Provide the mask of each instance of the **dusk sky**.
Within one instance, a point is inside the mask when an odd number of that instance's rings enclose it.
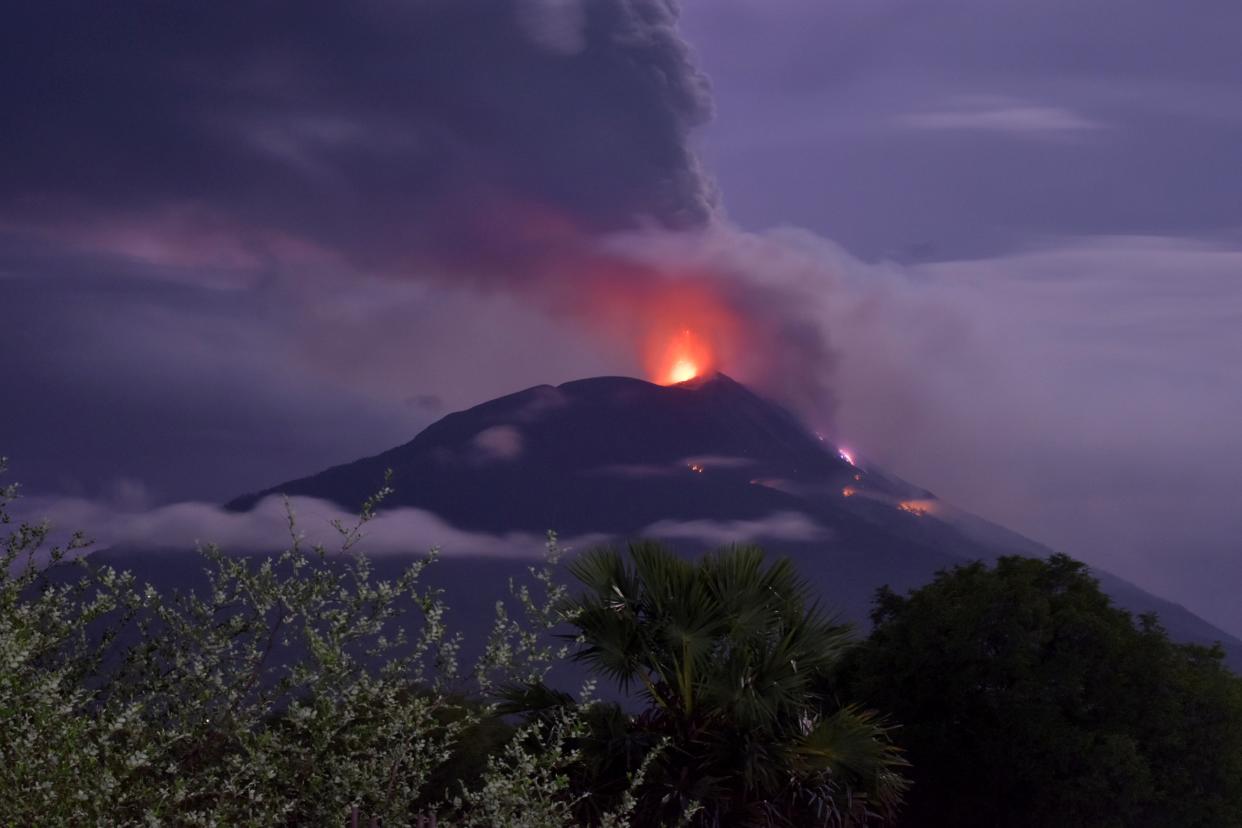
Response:
[[[257,4],[43,2],[7,8],[0,34],[0,453],[39,502],[129,514],[179,501],[212,503],[400,444],[446,413],[530,386],[608,373],[658,378],[663,344],[689,328],[720,370],[795,408],[810,424],[870,460],[964,508],[1131,580],[1242,636],[1242,77],[1237,0],[1069,2],[825,0],[279,0]]]

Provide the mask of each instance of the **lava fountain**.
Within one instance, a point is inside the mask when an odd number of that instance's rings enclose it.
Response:
[[[575,290],[564,295],[566,309],[589,322],[591,333],[612,338],[634,349],[643,376],[653,383],[673,385],[713,374],[724,366],[742,382],[760,375],[759,367],[765,365],[778,349],[771,331],[751,318],[741,295],[721,275],[702,269],[659,266],[618,257],[602,256],[575,260],[573,273],[566,273],[566,283],[573,283]]]
[[[664,343],[662,347],[657,344],[648,348],[648,370],[653,379],[661,384],[670,385],[686,382],[711,370],[715,362],[710,348],[689,329],[682,329],[679,333]]]

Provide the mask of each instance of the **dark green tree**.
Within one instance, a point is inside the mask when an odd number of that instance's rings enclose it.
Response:
[[[872,712],[838,705],[828,690],[830,674],[849,645],[849,629],[825,615],[811,599],[811,591],[786,559],[766,565],[762,551],[753,547],[724,550],[692,563],[651,542],[631,545],[628,557],[610,549],[590,552],[573,561],[570,569],[586,588],[566,609],[584,642],[575,656],[601,676],[615,681],[643,706],[638,716],[625,716],[616,706],[598,705],[587,718],[589,730],[581,741],[584,815],[616,794],[644,758],[651,757],[635,805],[636,824],[671,824],[690,808],[698,806],[692,825],[822,825],[878,823],[891,817],[900,803],[905,784],[902,759],[889,741],[885,724]],[[544,688],[531,688],[522,701],[527,709],[547,710],[573,702]]]
[[[1242,682],[1223,666],[1221,649],[1173,644],[1152,615],[1136,619],[1113,605],[1084,565],[1061,554],[1047,560],[1003,557],[991,568],[979,562],[938,574],[933,583],[902,598],[885,588],[877,595],[872,636],[846,660],[844,681],[849,692],[891,713],[904,725],[896,739],[907,749],[914,781],[906,811],[912,824],[967,826],[1211,826],[1242,825]]]

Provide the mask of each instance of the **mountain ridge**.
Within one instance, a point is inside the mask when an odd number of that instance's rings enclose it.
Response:
[[[1051,555],[1049,547],[942,502],[932,493],[868,463],[855,460],[806,427],[790,411],[719,372],[667,387],[628,377],[595,377],[527,388],[447,415],[398,447],[230,500],[225,508],[243,512],[273,494],[316,497],[353,510],[379,486],[389,468],[395,492],[384,505],[424,509],[459,529],[496,534],[515,532],[631,537],[662,534],[690,553],[716,545],[707,541],[743,527],[753,536],[741,538],[792,558],[825,595],[855,620],[865,619],[874,589],[885,583],[899,590],[922,586],[940,569],[977,559],[991,560],[1003,554]],[[1136,613],[1157,610],[1174,638],[1205,644],[1221,640],[1235,669],[1242,668],[1242,642],[1174,603],[1148,593],[1108,572],[1096,573],[1120,605]]]

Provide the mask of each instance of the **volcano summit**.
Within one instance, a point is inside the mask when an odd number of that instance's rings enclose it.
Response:
[[[793,559],[829,603],[854,620],[865,619],[873,591],[884,583],[901,591],[927,582],[936,570],[972,560],[989,560],[1005,554],[1048,556],[1053,550],[961,510],[843,450],[808,430],[791,412],[720,373],[667,387],[623,377],[603,377],[531,388],[446,416],[400,447],[231,500],[229,510],[246,511],[275,494],[322,499],[352,510],[373,492],[391,468],[394,493],[384,506],[422,508],[460,529],[494,534],[559,532],[563,537],[664,538],[690,553],[723,543],[753,542]],[[1234,666],[1242,665],[1242,643],[1184,609],[1104,572],[1095,573],[1118,604],[1136,612],[1155,611],[1175,639],[1205,643],[1222,641]],[[512,563],[493,560],[443,572],[451,580],[477,577],[483,568],[507,569]],[[456,560],[470,559],[471,549],[449,550]]]

